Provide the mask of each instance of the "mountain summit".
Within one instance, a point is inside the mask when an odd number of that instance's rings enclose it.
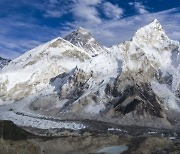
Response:
[[[78,29],[74,31],[70,34],[65,37],[64,38],[64,39],[81,48],[82,49],[83,49],[91,56],[95,56],[103,52],[104,52],[105,48],[105,47],[99,44],[92,35],[89,31],[81,27],[78,28]]]
[[[155,19],[152,23],[141,28],[137,31],[130,41],[108,48],[102,46],[98,44],[89,31],[81,28],[73,32],[64,38],[57,38],[33,49],[13,61],[0,72],[0,104],[6,104],[14,102],[12,106],[13,114],[20,113],[18,116],[26,114],[36,116],[46,116],[57,117],[60,119],[71,119],[79,120],[84,119],[99,120],[119,124],[171,128],[180,126],[180,93],[180,63],[179,59],[180,51],[180,47],[179,42],[175,41],[169,39],[159,22]],[[9,111],[7,111],[10,120]]]
[[[170,41],[164,30],[162,26],[156,18],[153,22],[146,26],[141,28],[136,32],[134,37],[133,38],[134,41],[140,44],[146,43],[149,42],[148,45],[151,45],[156,46],[161,42],[162,46],[164,42],[164,46],[167,42],[168,41]],[[158,47],[160,47],[159,45]]]

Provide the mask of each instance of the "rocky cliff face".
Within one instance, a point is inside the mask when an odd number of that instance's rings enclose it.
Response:
[[[96,56],[101,53],[105,51],[106,49],[107,51],[106,47],[103,46],[98,43],[89,31],[80,27],[80,28],[75,31],[74,31],[70,34],[65,37],[64,39],[79,47],[84,50],[91,56]]]
[[[66,39],[58,38],[36,48],[28,52],[17,59],[11,62],[11,64],[2,71],[0,75],[0,81],[1,91],[0,89],[1,105],[10,101],[19,102],[30,102],[25,108],[42,115],[49,115],[63,119],[92,119],[128,125],[137,125],[159,127],[171,127],[179,124],[178,120],[171,122],[175,114],[179,115],[180,109],[180,63],[179,59],[180,47],[179,42],[170,40],[163,29],[159,22],[155,19],[153,22],[137,31],[132,39],[121,44],[108,48],[103,47],[98,44],[89,32],[81,28],[64,38]]]
[[[0,59],[0,70],[4,67],[8,65],[11,60],[2,58],[1,56]]]

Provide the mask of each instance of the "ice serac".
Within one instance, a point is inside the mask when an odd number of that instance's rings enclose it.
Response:
[[[64,39],[79,47],[83,49],[91,56],[95,56],[101,53],[106,51],[107,49],[107,48],[99,44],[88,30],[85,29],[81,27],[79,28],[71,33],[72,34],[67,35]]]
[[[2,58],[1,56],[0,59],[0,70],[4,67],[8,65],[11,60]]]
[[[98,48],[93,47],[94,51],[91,44],[95,45],[94,40],[89,32],[81,28],[67,36],[65,40],[61,38],[57,38],[30,51],[13,61],[6,67],[2,71],[0,75],[0,96],[2,104],[12,100],[17,103],[21,102],[25,104],[20,110],[23,112],[22,108],[31,112],[47,116],[57,117],[61,119],[86,119],[99,120],[118,124],[131,125],[135,125],[172,128],[180,126],[180,111],[180,63],[179,59],[180,47],[179,42],[175,41],[169,39],[160,23],[155,19],[152,23],[139,29],[132,38],[131,40],[107,49],[109,52],[99,52]]]

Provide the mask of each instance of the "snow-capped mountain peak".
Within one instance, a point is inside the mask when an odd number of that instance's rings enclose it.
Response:
[[[82,35],[91,35],[92,37],[92,35],[89,30],[85,29],[81,27],[80,27],[76,30],[77,32],[78,33]]]
[[[25,103],[28,101],[28,110],[46,115],[55,116],[59,118],[70,119],[77,118],[82,119],[84,118],[96,120],[95,119],[122,124],[132,124],[154,126],[171,126],[171,122],[167,118],[168,115],[165,109],[167,109],[179,112],[180,102],[180,82],[179,77],[180,75],[178,67],[180,62],[177,56],[180,52],[179,43],[169,39],[158,20],[156,18],[152,23],[139,29],[131,40],[115,46],[108,49],[98,44],[90,32],[82,28],[77,29],[63,39],[57,38],[42,45],[26,53],[12,62],[0,72],[0,103],[5,104],[12,101]],[[176,57],[176,60],[173,68],[172,63]]]
[[[160,67],[166,68],[171,65],[171,52],[179,46],[179,43],[176,41],[170,40],[165,32],[163,28],[157,19],[156,18],[153,22],[143,27],[138,30],[137,31],[131,41],[125,42],[122,46],[122,53],[124,57],[125,61],[125,69],[130,70],[137,71],[142,70],[146,72],[150,72],[149,71],[150,68],[154,68],[155,70]]]
[[[49,83],[50,79],[62,73],[67,72],[89,59],[91,58],[85,51],[65,40],[59,37],[58,37],[31,50],[14,60],[6,67],[2,71],[0,75],[0,96],[5,96],[8,91],[15,91],[12,93],[8,95],[12,98],[16,98],[27,97],[24,95],[28,94],[28,95],[41,89]],[[26,92],[24,93],[22,92],[23,86],[27,86],[28,84],[30,88],[26,88]],[[15,90],[18,86],[22,90]],[[7,84],[5,85],[1,84],[5,81]],[[35,87],[31,89],[30,87]]]
[[[134,37],[133,38],[134,41],[140,44],[146,43],[148,45],[152,45],[156,46],[159,43],[163,43],[163,44],[169,41],[169,40],[163,28],[157,19],[156,18],[153,22],[141,28],[136,32]],[[158,47],[160,47],[159,45]]]
[[[65,37],[64,38],[64,39],[81,48],[82,49],[83,49],[91,56],[95,56],[107,50],[106,48],[98,43],[93,36],[89,31],[81,27],[79,27],[79,28],[71,33]]]
[[[150,23],[150,25],[154,25],[153,26],[162,30],[163,29],[162,26],[158,20],[159,19],[155,19],[151,22],[153,23]]]

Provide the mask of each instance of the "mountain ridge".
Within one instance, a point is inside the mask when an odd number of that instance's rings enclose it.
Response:
[[[46,116],[57,117],[61,119],[92,119],[127,125],[153,126],[156,127],[166,127],[170,128],[174,126],[172,122],[172,113],[180,114],[180,63],[177,56],[180,52],[180,47],[179,42],[170,40],[163,29],[163,28],[156,18],[152,23],[141,28],[137,31],[132,39],[121,44],[112,46],[111,48],[100,46],[88,31],[81,28],[73,32],[63,39],[57,38],[42,45],[26,53],[13,61],[1,71],[0,76],[0,104],[5,104],[15,102],[14,105],[19,103],[23,106],[21,112],[27,111],[30,113],[40,114]],[[179,119],[174,125],[179,126]],[[97,50],[93,52],[92,47]],[[90,39],[90,47],[88,42]],[[16,112],[19,112],[17,107]]]
[[[68,35],[64,37],[64,39],[77,46],[84,50],[91,56],[96,56],[101,53],[105,51],[103,50],[107,50],[105,46],[100,45],[95,39],[91,33],[87,30],[81,27],[79,27],[79,28]]]

